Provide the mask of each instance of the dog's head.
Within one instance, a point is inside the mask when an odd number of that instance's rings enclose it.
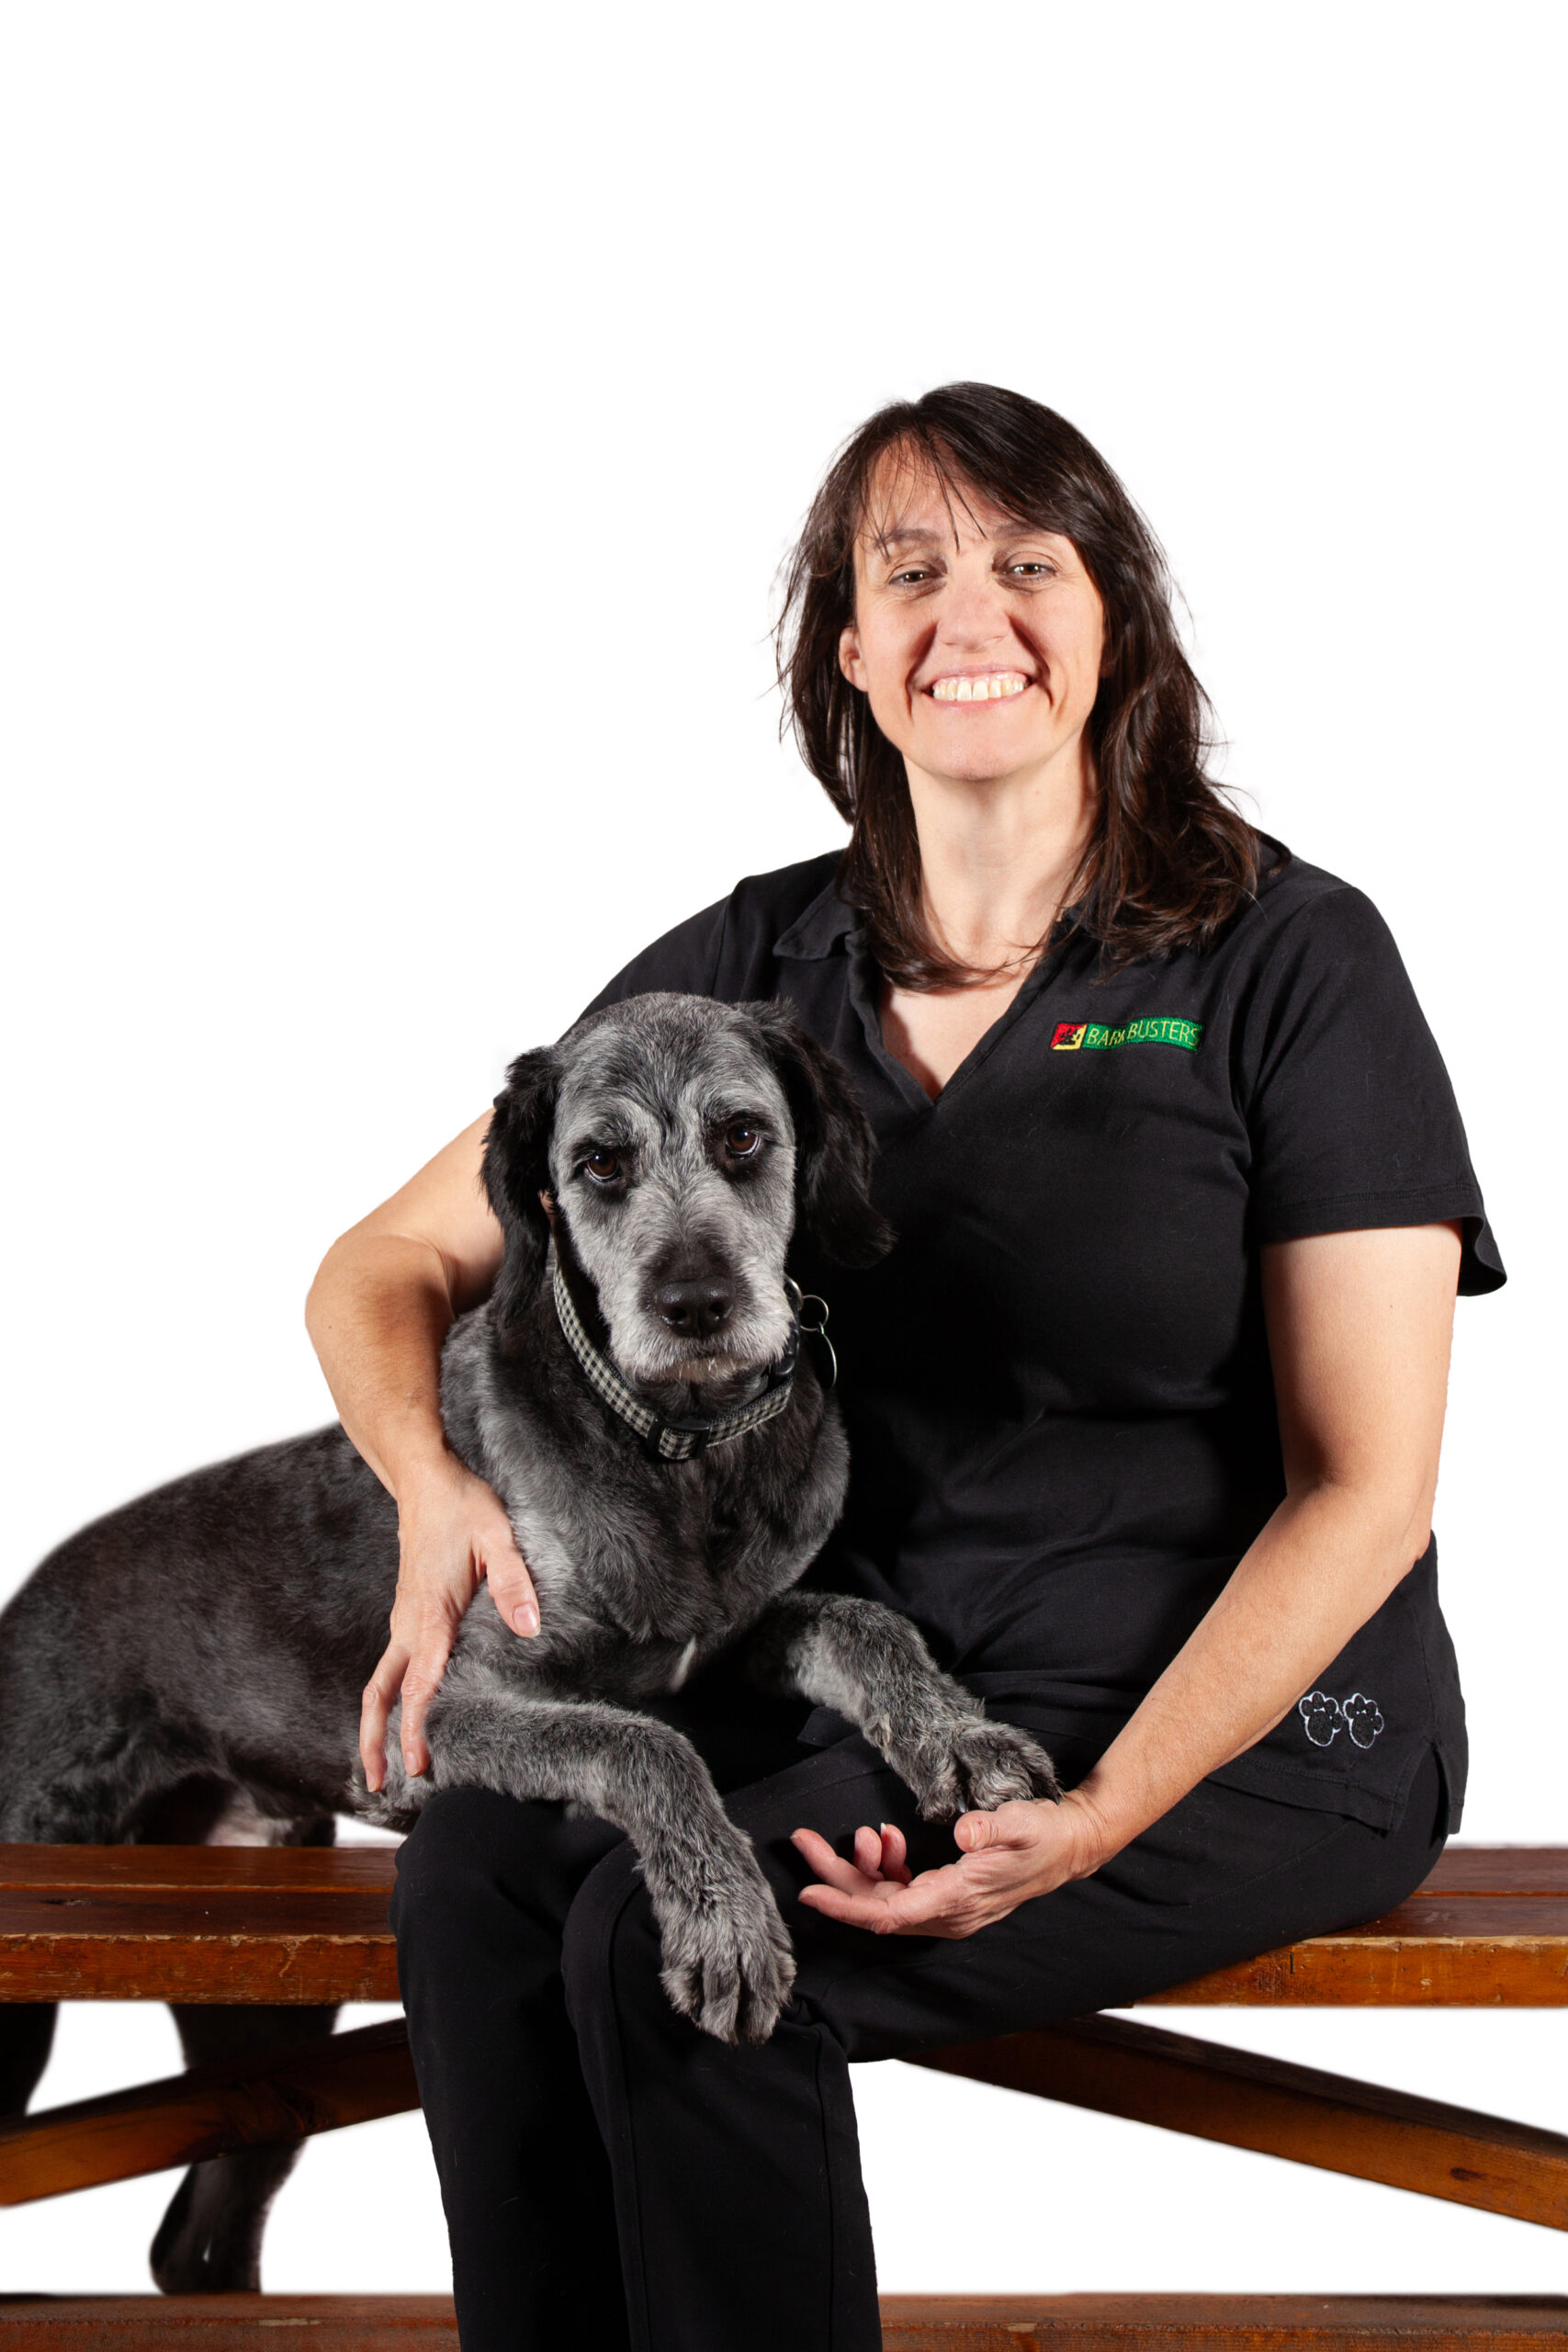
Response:
[[[790,1315],[784,1289],[786,1255],[796,1226],[820,1256],[844,1265],[871,1264],[893,1238],[868,1196],[873,1139],[840,1066],[776,1002],[727,1005],[698,997],[654,993],[627,1001],[583,1019],[555,1046],[519,1057],[497,1102],[484,1157],[484,1182],[507,1244],[496,1304],[502,1316],[538,1287],[553,1207],[574,1264],[593,1286],[614,1362],[633,1383],[722,1385],[776,1362],[789,1340]]]

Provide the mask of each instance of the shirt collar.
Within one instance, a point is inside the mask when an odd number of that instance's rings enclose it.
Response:
[[[836,878],[831,880],[774,943],[773,952],[777,956],[798,960],[815,960],[829,957],[860,927],[858,913],[837,896]]]

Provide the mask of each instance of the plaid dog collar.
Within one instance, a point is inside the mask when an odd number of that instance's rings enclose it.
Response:
[[[742,1435],[775,1418],[790,1401],[799,1352],[800,1323],[792,1300],[790,1338],[784,1355],[769,1371],[765,1391],[753,1401],[711,1419],[664,1419],[634,1393],[606,1356],[592,1344],[573,1304],[557,1257],[553,1280],[555,1304],[563,1336],[598,1396],[640,1436],[650,1453],[660,1460],[682,1463],[704,1452],[707,1447]]]

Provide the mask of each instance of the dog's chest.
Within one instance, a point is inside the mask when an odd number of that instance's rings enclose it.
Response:
[[[764,1513],[736,1489],[702,1478],[694,1464],[650,1498],[604,1487],[594,1497],[562,1491],[547,1517],[535,1496],[523,1499],[513,1514],[520,1543],[539,1584],[542,1620],[616,1638],[644,1653],[637,1677],[644,1688],[678,1689],[699,1654],[716,1648],[751,1620],[788,1578],[794,1564]]]
[[[631,1699],[671,1691],[759,1616],[769,1601],[797,1578],[823,1542],[840,1507],[847,1465],[841,1432],[834,1416],[795,1412],[685,1463],[657,1462],[605,1415],[569,1367],[565,1392],[536,1393],[549,1361],[547,1331],[537,1351],[502,1365],[491,1348],[486,1310],[457,1326],[446,1354],[443,1399],[449,1441],[502,1498],[540,1596],[541,1633],[526,1642],[506,1634],[493,1610],[471,1611],[463,1629],[467,1647],[486,1618],[486,1656],[509,1676]]]

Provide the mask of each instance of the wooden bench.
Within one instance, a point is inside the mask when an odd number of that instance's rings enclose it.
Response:
[[[295,1849],[0,1846],[0,2001],[128,1999],[303,2004],[397,1999],[395,1953],[385,1915],[395,1860],[389,1849]],[[1568,2231],[1568,2137],[1115,2018],[1100,2018],[924,2054],[926,2066]],[[1172,2006],[1568,2007],[1568,1849],[1458,1848],[1407,1904],[1371,1926],[1293,1946],[1158,1996]],[[0,2204],[17,2204],[407,2110],[419,2104],[403,2028],[398,2019],[228,2067],[211,2068],[0,2125]],[[1521,2346],[1568,2333],[1568,2299],[1121,2296],[885,2298],[885,2342],[890,2352],[1027,2352],[1027,2346],[1238,2352],[1297,2346],[1329,2352],[1379,2339],[1416,2352]],[[259,2297],[16,2299],[0,2303],[0,2352],[176,2345],[202,2352],[261,2344],[258,2327],[306,2327],[321,2351],[367,2352],[455,2340],[449,2302],[439,2297]]]

